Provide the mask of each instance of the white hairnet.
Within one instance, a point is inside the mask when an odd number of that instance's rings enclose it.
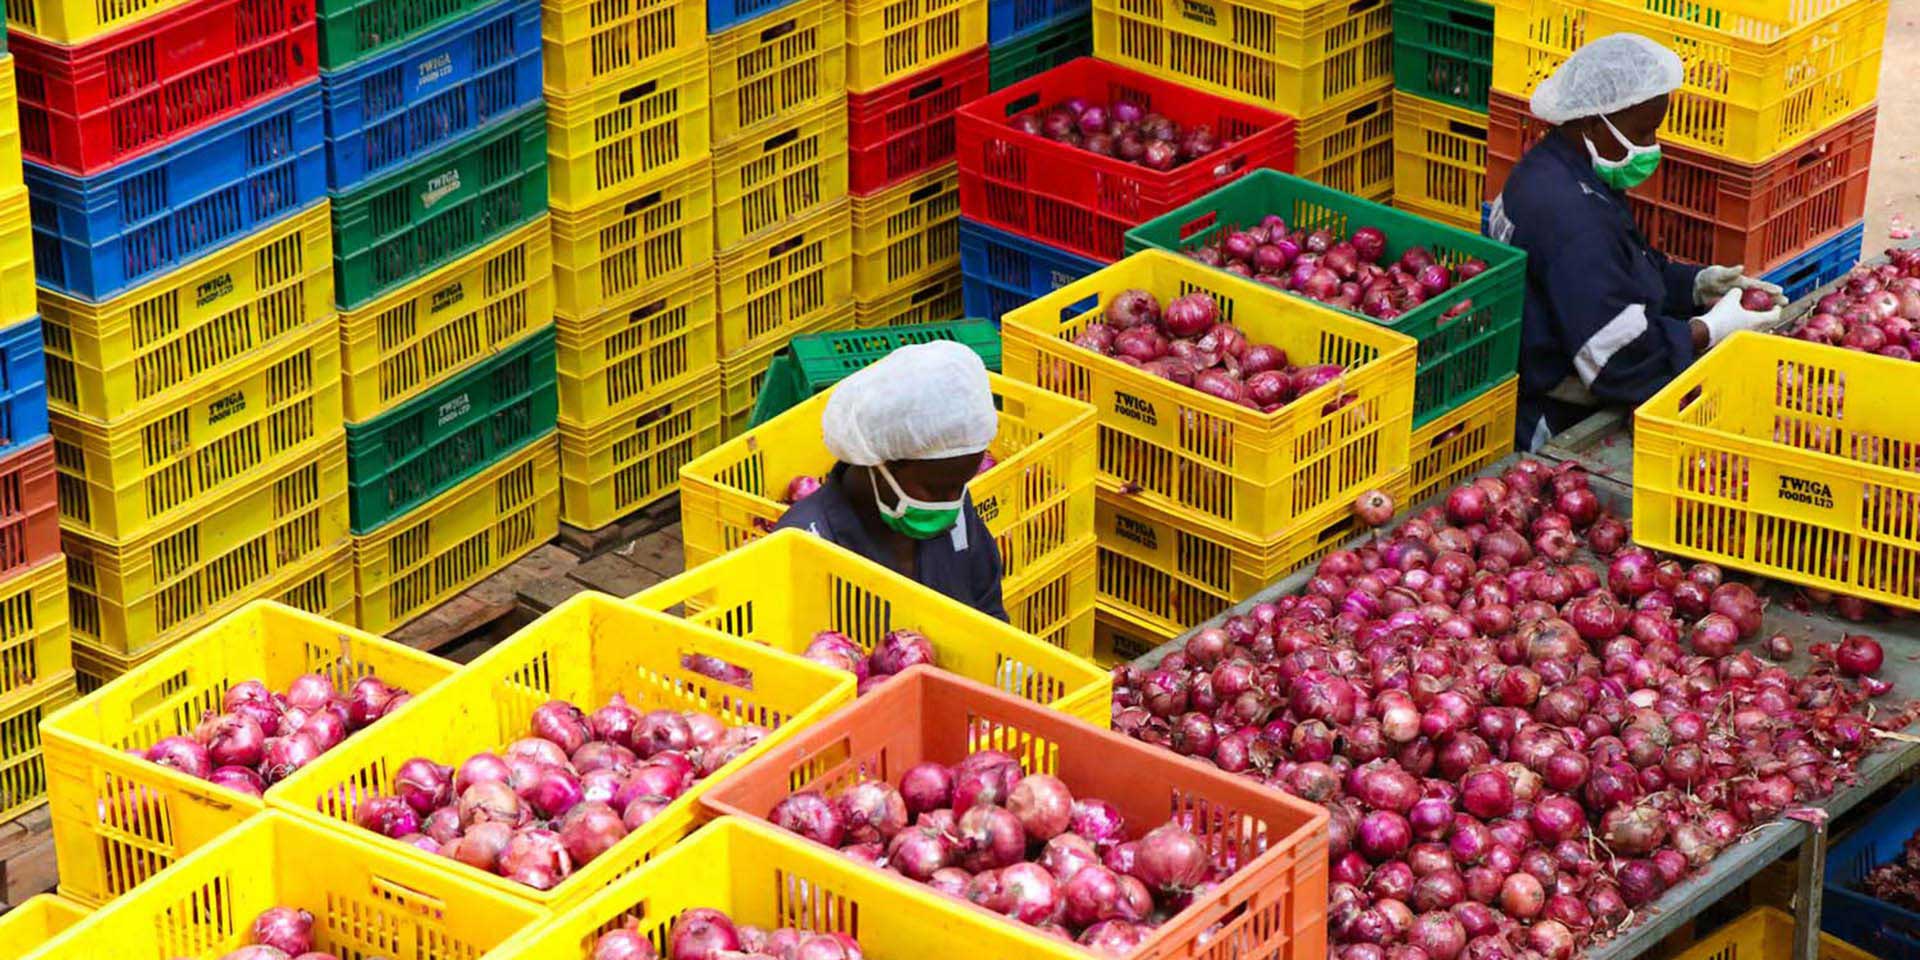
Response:
[[[846,377],[832,392],[821,417],[825,444],[838,461],[868,467],[894,461],[940,459],[985,451],[997,432],[998,420],[983,361],[971,349],[949,340],[902,347],[876,362]]]
[[[1531,97],[1531,112],[1546,122],[1556,125],[1584,117],[1610,114],[1672,92],[1682,84],[1684,69],[1677,53],[1645,36],[1620,32],[1596,39],[1574,52],[1555,72],[1540,84]]]

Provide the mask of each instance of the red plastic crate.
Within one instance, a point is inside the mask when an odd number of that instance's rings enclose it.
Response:
[[[862,780],[883,779],[896,784],[906,769],[925,761],[953,764],[980,750],[997,749],[1015,757],[1027,772],[1057,775],[1076,796],[1098,797],[1119,808],[1132,838],[1177,819],[1203,842],[1214,862],[1234,871],[1216,887],[1156,927],[1125,960],[1216,960],[1323,960],[1327,956],[1328,814],[1323,808],[1217,768],[1103,729],[954,674],[924,665],[910,669],[778,745],[706,792],[700,800],[707,816],[735,815],[764,821],[778,801],[798,790],[815,789],[831,796]],[[939,895],[909,880],[866,867],[927,896]],[[990,914],[1018,930],[1038,932],[997,914]]]
[[[1123,234],[1134,226],[1197,198],[1258,168],[1294,171],[1295,121],[1285,115],[1201,92],[1091,58],[1081,58],[966,104],[960,109],[958,162],[963,215],[1041,242],[1108,262],[1123,257]],[[1105,103],[1124,97],[1187,128],[1206,123],[1227,147],[1163,173],[1028,134],[1008,126],[1007,119],[1029,109],[1046,109],[1074,95]]]
[[[988,49],[983,47],[975,52],[944,63],[871,92],[848,94],[850,153],[850,193],[864,195],[953,160],[956,149],[956,120],[959,107],[987,93],[990,73]]]
[[[1871,106],[1760,165],[1740,163],[1663,141],[1663,161],[1651,178],[1628,193],[1635,218],[1653,247],[1678,260],[1704,264],[1743,265],[1751,276],[1764,273],[1841,232],[1864,217],[1878,106]],[[1496,198],[1518,159],[1544,136],[1549,127],[1529,114],[1524,99],[1495,90],[1489,98],[1486,198]]]
[[[60,553],[60,533],[53,438],[48,437],[0,458],[0,579],[8,578]]]
[[[13,36],[23,153],[30,160],[73,173],[89,175],[278,95],[318,75],[312,0],[199,0],[78,46],[56,45],[22,33]]]

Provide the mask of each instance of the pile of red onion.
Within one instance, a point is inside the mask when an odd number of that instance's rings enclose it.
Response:
[[[888,632],[869,654],[849,637],[837,631],[826,630],[817,632],[803,652],[803,658],[855,675],[858,682],[857,694],[864,695],[879,684],[912,667],[923,664],[937,666],[934,648],[926,636],[908,628]]]
[[[1410,246],[1398,258],[1387,258],[1388,236],[1377,227],[1359,227],[1346,239],[1327,229],[1291,229],[1279,214],[1269,214],[1256,225],[1224,232],[1211,242],[1185,251],[1188,257],[1300,296],[1383,321],[1390,321],[1486,271],[1488,265],[1480,259],[1467,259],[1451,265],[1438,261],[1426,247]],[[1460,299],[1444,315],[1450,318],[1471,309],[1471,300]]]
[[[313,915],[306,910],[282,906],[271,908],[260,914],[248,928],[249,945],[225,954],[220,960],[338,960],[334,954],[313,950]]]
[[[678,914],[669,928],[666,960],[860,960],[864,956],[856,940],[847,934],[811,932],[788,926],[771,930],[737,922],[718,909],[694,908]],[[617,928],[599,936],[591,960],[657,960],[659,955],[650,942],[634,928]]]
[[[1755,827],[1835,789],[1874,745],[1873,728],[1902,729],[1917,715],[1915,704],[1867,703],[1889,689],[1876,675],[1883,652],[1866,636],[1814,647],[1814,667],[1798,676],[1770,660],[1794,655],[1788,637],[1761,638],[1763,602],[1711,565],[1661,560],[1628,542],[1627,526],[1608,514],[1579,467],[1522,460],[1499,476],[1477,479],[1358,550],[1337,550],[1321,561],[1305,589],[1196,634],[1152,669],[1115,669],[1114,729],[1326,805],[1331,815],[1330,931],[1338,960],[1496,960],[1534,956],[1562,960],[1631,922],[1634,913]]]
[[[1174,298],[1162,306],[1151,292],[1128,288],[1110,299],[1100,319],[1089,323],[1074,344],[1226,401],[1270,413],[1316,388],[1340,380],[1345,370],[1338,364],[1290,365],[1286,351],[1275,345],[1251,342],[1239,328],[1221,321],[1218,305],[1210,294],[1198,290]],[[1332,410],[1352,398],[1339,398],[1326,405]]]
[[[1185,129],[1170,119],[1123,98],[1106,105],[1078,97],[1071,97],[1049,108],[1025,111],[1009,119],[1010,128],[1161,172],[1169,171],[1234,142],[1222,143],[1208,125],[1202,124]]]
[[[618,695],[590,715],[564,700],[549,701],[532,712],[530,735],[507,746],[502,754],[479,753],[465,759],[456,770],[416,756],[395,769],[389,793],[360,801],[354,819],[363,828],[536,889],[547,890],[664,811],[673,800],[758,742],[768,731],[755,725],[727,727],[715,716],[692,711],[639,711]]]
[[[145,751],[131,751],[151,762],[256,797],[358,731],[410,701],[412,695],[373,676],[360,677],[342,697],[325,676],[311,672],[295,678],[284,693],[275,692],[256,679],[233,684],[223,696],[222,713],[207,712],[190,735],[161,738]]]
[[[1920,249],[1898,248],[1887,251],[1887,261],[1873,266],[1863,265],[1854,269],[1840,288],[1818,299],[1812,312],[1802,318],[1790,335],[1798,339],[1906,360],[1920,358],[1920,295]]]
[[[998,751],[981,751],[952,766],[927,761],[904,771],[898,786],[879,780],[862,781],[831,798],[813,790],[784,797],[768,815],[773,824],[861,860],[1102,953],[1123,955],[1137,948],[1154,928],[1231,874],[1236,865],[1215,857],[1184,824],[1169,821],[1133,838],[1121,812],[1106,800],[1076,796],[1054,775],[1025,773],[1016,759]]]

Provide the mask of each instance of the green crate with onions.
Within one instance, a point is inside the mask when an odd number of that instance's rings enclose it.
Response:
[[[1231,231],[1259,224],[1268,214],[1279,214],[1292,229],[1329,231],[1339,240],[1364,227],[1376,227],[1387,238],[1380,262],[1398,260],[1411,247],[1425,247],[1439,263],[1452,267],[1477,258],[1486,268],[1390,320],[1377,319],[1357,310],[1341,311],[1415,338],[1419,342],[1413,426],[1421,426],[1505,380],[1516,371],[1525,287],[1525,253],[1504,244],[1274,170],[1259,170],[1126,233],[1126,254],[1153,247],[1179,253],[1214,244]],[[1454,313],[1462,301],[1471,305]]]

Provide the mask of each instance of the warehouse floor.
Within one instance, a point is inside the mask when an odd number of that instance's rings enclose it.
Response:
[[[1878,120],[1868,199],[1864,255],[1876,255],[1890,243],[1889,227],[1893,217],[1898,214],[1910,229],[1920,225],[1920,111],[1883,101],[1883,108]],[[1899,90],[1907,79],[1900,76],[1920,55],[1920,0],[1891,0],[1887,38],[1883,52],[1881,90]]]

